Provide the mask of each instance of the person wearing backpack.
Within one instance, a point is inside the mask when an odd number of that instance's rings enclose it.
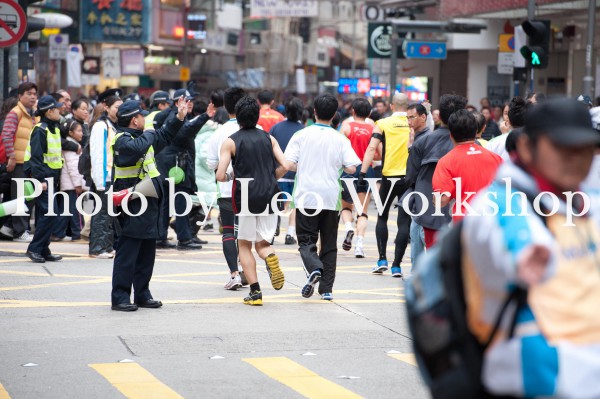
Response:
[[[593,129],[589,112],[573,99],[562,98],[545,101],[528,112],[523,133],[515,137],[515,150],[511,155],[513,162],[504,163],[498,171],[494,182],[472,202],[473,212],[465,218],[462,232],[464,292],[468,327],[480,343],[488,341],[503,303],[518,288],[525,292],[515,318],[514,307],[509,307],[499,326],[498,333],[483,357],[481,381],[490,394],[532,397],[599,398],[600,392],[600,231],[593,216],[600,211],[594,204],[588,211],[581,195],[573,195],[570,202],[568,193],[581,190],[581,184],[590,170],[595,148],[600,142],[600,135]]]
[[[106,193],[112,184],[113,157],[110,148],[111,142],[115,135],[115,124],[117,120],[117,112],[123,101],[119,98],[119,89],[109,89],[99,95],[98,99],[100,103],[104,105],[105,110],[98,120],[93,123],[88,149],[83,151],[82,158],[86,159],[88,151],[90,156],[91,190],[101,198],[101,207],[99,213],[91,217],[91,223],[89,247],[89,256],[102,259],[111,259],[114,255],[113,243],[114,245],[113,221],[108,212],[108,199]]]

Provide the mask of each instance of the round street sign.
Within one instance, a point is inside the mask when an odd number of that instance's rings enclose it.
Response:
[[[9,47],[18,43],[25,33],[27,28],[27,18],[23,10],[18,3],[8,0],[0,0],[0,47]]]

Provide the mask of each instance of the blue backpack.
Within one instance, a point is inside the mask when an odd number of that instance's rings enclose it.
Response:
[[[469,330],[466,317],[467,308],[464,293],[462,269],[462,250],[461,235],[463,223],[461,222],[452,226],[449,231],[440,238],[437,244],[419,257],[411,278],[406,286],[406,300],[409,325],[413,340],[414,352],[422,375],[434,399],[479,399],[493,396],[485,392],[481,379],[484,352],[496,334],[507,308],[513,302],[517,302],[517,310],[525,305],[527,300],[527,291],[517,288],[508,296],[495,320],[494,327],[486,343],[481,344]],[[511,325],[509,337],[513,337],[517,311]]]

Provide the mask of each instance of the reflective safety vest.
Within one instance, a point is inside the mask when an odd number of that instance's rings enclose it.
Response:
[[[135,165],[129,166],[117,166],[119,153],[114,148],[116,142],[124,133],[121,132],[116,135],[112,141],[111,146],[113,154],[115,173],[113,177],[114,180],[120,179],[137,178],[142,179],[148,174],[152,179],[161,175],[157,168],[154,157],[154,151],[153,146],[150,146],[145,155],[137,161]]]
[[[156,116],[159,112],[162,112],[159,110],[149,113],[145,118],[145,123],[144,130],[147,130],[154,129],[154,125],[153,123]]]
[[[61,136],[58,128],[55,128],[53,133],[45,123],[39,123],[35,125],[34,129],[38,127],[45,129],[47,142],[47,152],[43,154],[43,162],[51,169],[62,169],[63,163],[61,140]],[[31,159],[31,147],[29,143],[25,153],[24,159],[25,163]]]

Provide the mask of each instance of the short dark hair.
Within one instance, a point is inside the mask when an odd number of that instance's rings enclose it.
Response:
[[[353,99],[351,106],[351,107],[354,111],[356,115],[357,116],[361,118],[366,118],[370,115],[372,108],[370,104],[367,99],[363,98],[358,98],[354,100]]]
[[[215,90],[210,93],[210,102],[212,102],[215,108],[218,108],[223,106],[223,96],[224,94],[222,90]]]
[[[235,107],[235,111],[237,122],[242,129],[255,128],[257,123],[260,116],[260,106],[254,98],[247,96],[243,96],[237,103]]]
[[[329,94],[320,94],[315,97],[313,102],[316,118],[323,120],[332,120],[337,112],[338,104],[337,99],[333,95]]]
[[[61,99],[65,97],[61,94],[57,92],[55,92],[50,94],[54,99],[55,100],[58,102],[60,102]]]
[[[194,112],[198,115],[205,113],[208,107],[208,103],[203,99],[195,99],[193,102],[194,106],[193,108]]]
[[[267,90],[262,90],[264,91],[259,92],[257,96],[258,100],[261,105],[270,105],[273,100],[274,100],[274,96],[273,93]]]
[[[246,92],[242,88],[238,87],[232,87],[234,88],[229,88],[224,92],[223,97],[223,102],[226,109],[229,114],[235,114],[235,108],[237,103],[242,97],[246,96]]]
[[[522,97],[518,96],[512,99],[509,105],[508,118],[510,123],[513,128],[522,127],[525,125],[526,116],[527,112],[527,102]]]
[[[450,115],[448,122],[448,128],[453,139],[458,143],[475,139],[477,131],[477,122],[473,114],[465,109],[460,109]]]
[[[378,103],[383,103],[385,106],[386,104],[385,100],[381,98],[378,98],[374,100],[373,105],[374,106]]]
[[[372,110],[371,115],[370,113],[370,118],[375,122],[381,119],[382,117],[383,116],[376,111],[377,110]]]
[[[505,148],[508,153],[512,153],[512,152],[516,151],[517,146],[517,142],[520,136],[524,135],[525,134],[523,129],[521,128],[516,128],[511,131],[506,138]]]
[[[117,120],[117,125],[121,127],[129,127],[131,120],[138,114],[135,114],[135,115],[123,117],[118,117]]]
[[[31,82],[24,82],[18,86],[18,95],[22,95],[26,92],[32,89],[35,89],[37,93],[38,89],[38,87],[35,83]]]
[[[427,110],[422,104],[418,103],[412,103],[407,107],[407,111],[408,110],[414,109],[417,113],[420,116],[427,115]]]
[[[82,104],[86,103],[86,104],[90,105],[88,99],[85,97],[79,97],[73,102],[71,107],[73,111],[80,108]]]
[[[464,109],[467,103],[467,99],[459,95],[453,94],[445,94],[440,97],[439,112],[440,110],[440,118],[444,125],[448,125],[449,117],[455,112],[459,110]]]
[[[286,101],[285,108],[285,112],[286,118],[290,121],[298,121],[302,119],[304,109],[304,105],[301,99],[295,97],[291,97]]]
[[[483,130],[486,125],[486,120],[482,113],[478,111],[474,110],[476,111],[471,111],[472,115],[475,117],[477,124],[477,133],[478,133]]]

